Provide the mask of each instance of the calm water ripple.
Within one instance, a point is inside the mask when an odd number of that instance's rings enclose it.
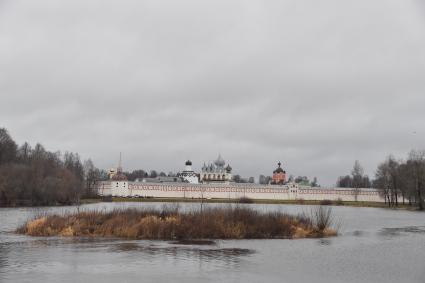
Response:
[[[49,207],[45,208],[0,208],[0,282],[167,282],[353,282],[425,282],[425,214],[420,212],[398,211],[370,208],[333,207],[336,220],[340,224],[340,236],[326,239],[279,240],[240,240],[218,241],[212,244],[207,243],[189,244],[160,241],[80,238],[42,238],[17,235],[11,232],[28,219],[43,213],[68,213],[76,210],[76,207]],[[83,206],[79,209],[108,210],[119,207],[162,207],[157,203],[101,203]],[[308,213],[312,207],[291,205],[251,205],[255,208],[264,211],[278,210],[290,213]],[[182,210],[199,209],[198,204],[185,203],[180,205]]]

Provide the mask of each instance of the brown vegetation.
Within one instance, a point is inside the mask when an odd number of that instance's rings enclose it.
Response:
[[[344,203],[341,198],[336,199],[338,200],[332,200],[326,199],[319,201],[319,204],[322,205],[336,205],[340,206],[345,204]]]
[[[165,208],[161,210],[134,209],[116,210],[109,212],[92,211],[69,214],[61,216],[57,215],[43,216],[28,222],[18,229],[18,233],[34,236],[83,236],[116,237],[139,239],[182,240],[205,239],[231,239],[298,238],[334,236],[337,232],[331,228],[331,209],[320,207],[309,216],[303,215],[294,216],[278,212],[262,213],[250,208],[238,206],[229,206],[224,208],[209,208],[198,211],[181,212],[176,208]]]
[[[254,203],[253,199],[252,199],[248,197],[242,197],[238,199],[237,202],[237,203],[250,204]]]
[[[333,203],[333,201],[328,199],[325,199],[320,201],[320,205],[332,205]]]

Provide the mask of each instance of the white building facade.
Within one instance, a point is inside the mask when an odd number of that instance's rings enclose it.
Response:
[[[185,169],[177,174],[177,177],[181,178],[183,182],[189,183],[192,184],[197,184],[199,183],[199,179],[198,174],[195,173],[192,168],[192,162],[189,160],[187,160],[185,164]]]

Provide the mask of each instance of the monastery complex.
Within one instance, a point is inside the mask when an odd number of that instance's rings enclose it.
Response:
[[[217,159],[211,163],[203,165],[200,173],[196,173],[192,168],[192,163],[190,160],[186,161],[184,169],[174,177],[146,178],[132,182],[128,181],[122,170],[121,161],[117,169],[110,170],[110,180],[97,183],[98,195],[104,196],[142,198],[176,198],[207,199],[234,199],[247,198],[259,200],[327,200],[384,202],[384,199],[378,190],[367,188],[327,188],[304,186],[291,182],[287,182],[287,175],[280,162],[277,167],[273,172],[272,178],[270,184],[235,183],[233,180],[232,168],[219,154]]]

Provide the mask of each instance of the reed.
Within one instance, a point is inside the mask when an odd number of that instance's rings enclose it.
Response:
[[[263,239],[320,237],[333,236],[337,234],[336,230],[331,229],[331,214],[319,209],[317,213],[309,216],[303,215],[291,215],[279,212],[273,212],[263,213],[248,207],[240,205],[230,206],[215,208],[205,208],[201,211],[181,211],[176,207],[164,207],[160,210],[150,209],[116,209],[110,212],[100,211],[87,211],[61,215],[43,215],[29,221],[17,230],[18,233],[34,236],[79,236],[102,237],[119,237],[133,239],[184,240],[203,239]]]

